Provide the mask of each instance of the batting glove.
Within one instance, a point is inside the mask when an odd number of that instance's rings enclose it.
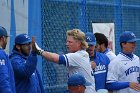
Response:
[[[35,46],[37,50],[37,54],[39,55],[43,55],[41,54],[45,51],[39,47],[35,41]]]

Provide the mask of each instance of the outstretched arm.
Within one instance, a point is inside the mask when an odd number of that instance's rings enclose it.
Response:
[[[59,55],[55,53],[50,53],[52,52],[45,51],[39,47],[35,41],[35,37],[32,37],[32,48],[40,55],[41,55],[46,59],[55,63],[58,63],[59,61]]]

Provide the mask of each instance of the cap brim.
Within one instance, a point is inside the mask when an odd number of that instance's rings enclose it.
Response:
[[[90,82],[86,81],[85,86],[91,86],[92,84]]]
[[[126,42],[135,42],[140,40],[140,39],[136,38],[128,41]]]
[[[95,47],[96,43],[97,42],[87,42],[89,46],[90,45],[94,45]]]
[[[24,44],[31,43],[31,40],[27,40],[29,41],[26,41],[20,44]]]

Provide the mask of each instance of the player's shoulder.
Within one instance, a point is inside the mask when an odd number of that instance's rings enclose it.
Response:
[[[133,54],[133,60],[139,60],[139,57],[137,55]]]
[[[126,58],[125,58],[121,55],[119,54],[109,63],[115,65],[116,63],[116,65],[121,63],[122,60],[126,60],[127,62]]]
[[[81,50],[73,53],[69,53],[65,55],[71,57],[77,58],[75,57],[88,57],[89,59],[89,55],[85,50]]]
[[[98,59],[110,62],[109,58],[104,54],[104,53],[96,52],[96,56]]]
[[[106,58],[108,58],[107,55],[103,54],[105,53],[96,52],[96,56]]]
[[[110,51],[106,53],[107,56],[111,56],[116,57],[115,53],[114,53],[111,51]]]
[[[135,54],[133,54],[134,59],[135,58],[140,58]]]
[[[4,50],[2,49],[0,49],[0,57],[3,57],[8,56]]]
[[[106,56],[104,53],[95,51],[96,55],[101,56]]]

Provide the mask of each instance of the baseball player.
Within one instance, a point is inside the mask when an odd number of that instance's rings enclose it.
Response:
[[[34,38],[33,41],[35,43],[37,50],[39,53],[41,55],[46,59],[52,62],[65,65],[68,69],[69,73],[69,77],[70,76],[75,73],[79,73],[83,75],[87,81],[92,83],[92,85],[91,86],[87,86],[85,92],[86,93],[95,93],[95,82],[93,78],[92,77],[92,73],[91,75],[92,70],[89,60],[89,56],[87,52],[86,51],[87,47],[88,49],[88,45],[86,41],[85,40],[85,34],[81,31],[78,29],[75,29],[67,31],[67,40],[66,45],[68,49],[69,53],[63,55],[59,55],[55,53],[47,52],[49,51],[44,51],[37,46],[37,43],[36,45]]]
[[[96,51],[104,53],[110,60],[110,63],[116,56],[112,51],[112,50],[108,48],[108,40],[106,36],[104,34],[100,33],[96,33],[93,35],[95,35],[97,43],[96,46]]]
[[[37,53],[35,48],[33,47],[31,47],[31,41],[30,37],[26,34],[20,34],[16,36],[15,40],[15,44],[13,49],[12,52],[9,57],[12,64],[13,69],[14,71],[16,86],[16,93],[45,93],[44,90],[41,78],[39,73],[36,67],[37,65]]]
[[[140,93],[140,86],[139,82],[140,74],[140,64],[139,57],[138,57],[134,54],[133,53],[136,47],[136,41],[140,39],[137,39],[134,33],[130,31],[127,31],[123,32],[120,36],[120,41],[121,51],[113,61],[109,64],[109,68],[107,78],[107,87],[109,90],[113,90],[114,92],[112,93]]]
[[[8,35],[6,29],[4,27],[0,26],[0,93],[16,93],[15,88],[14,74],[13,71],[10,60],[9,59],[7,54],[6,54],[4,50],[6,47],[7,43],[7,39]]]
[[[109,58],[104,54],[99,52],[97,52],[95,51],[96,41],[94,34],[91,32],[87,32],[86,35],[86,40],[89,46],[89,49],[88,47],[87,51],[89,54],[91,64],[93,69],[93,73],[94,77],[92,78],[95,78],[95,83],[96,91],[100,90],[101,89],[106,89],[106,80],[108,68],[108,65],[110,62]],[[93,65],[94,62],[96,66]]]

